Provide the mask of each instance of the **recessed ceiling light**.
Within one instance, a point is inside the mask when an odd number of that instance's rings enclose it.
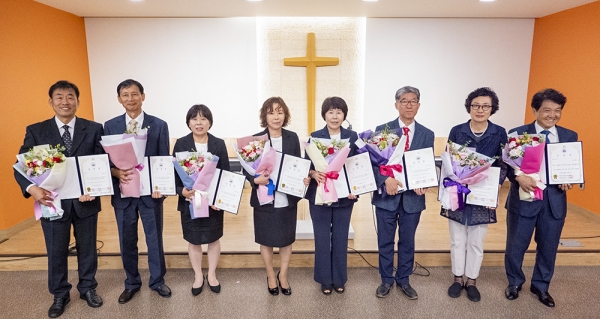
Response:
[[[493,2],[496,0],[478,0],[481,2]]]
[[[263,0],[246,0],[249,2],[260,2]]]
[[[376,2],[379,0],[361,0],[364,2]]]

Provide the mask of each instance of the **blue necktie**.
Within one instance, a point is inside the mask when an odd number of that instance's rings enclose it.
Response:
[[[546,144],[551,143],[549,138],[549,134],[552,133],[548,130],[542,130],[541,132],[543,135],[544,133],[546,137],[546,141],[545,139]]]

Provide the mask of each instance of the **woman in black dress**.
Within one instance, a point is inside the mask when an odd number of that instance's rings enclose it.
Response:
[[[255,178],[245,171],[244,172],[252,187],[251,200],[250,204],[254,209],[254,220],[255,242],[260,244],[260,250],[267,272],[268,291],[273,295],[279,295],[279,287],[284,295],[291,295],[291,287],[287,279],[288,267],[292,252],[292,244],[295,240],[297,216],[297,203],[301,198],[277,192],[274,193],[274,200],[271,204],[260,205],[257,195],[257,189],[259,185],[267,185],[269,181],[269,174],[264,174]],[[301,150],[297,134],[282,128],[289,124],[291,116],[288,108],[281,97],[271,97],[265,101],[260,111],[260,117],[261,125],[265,130],[254,135],[259,136],[268,134],[272,147],[284,154],[301,157]],[[279,247],[280,263],[280,270],[276,275],[273,268],[273,247]],[[307,186],[310,180],[307,176],[304,181]]]
[[[195,191],[185,188],[180,178],[175,173],[176,181],[176,191],[179,196],[178,205],[178,210],[181,214],[181,220],[184,239],[189,242],[188,249],[189,256],[195,275],[195,279],[191,289],[194,296],[201,294],[205,279],[202,272],[202,244],[208,244],[207,252],[209,268],[206,278],[211,291],[219,294],[221,287],[216,277],[216,269],[219,259],[221,249],[219,240],[223,234],[223,211],[213,206],[209,207],[209,218],[191,219],[189,207],[190,202],[185,199],[193,197]],[[208,152],[219,157],[217,168],[224,170],[230,170],[228,155],[224,141],[208,133],[213,123],[212,112],[203,104],[191,106],[186,116],[186,123],[192,132],[176,141],[172,154],[187,151]]]

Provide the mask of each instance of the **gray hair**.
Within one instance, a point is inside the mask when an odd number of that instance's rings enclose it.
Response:
[[[410,86],[404,86],[396,91],[395,96],[395,100],[398,101],[399,101],[401,96],[404,94],[409,93],[413,93],[417,96],[417,100],[420,101],[420,92],[417,88]]]

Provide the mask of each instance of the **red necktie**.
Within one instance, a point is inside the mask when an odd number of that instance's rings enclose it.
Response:
[[[405,126],[401,129],[403,129],[404,134],[406,137],[405,151],[408,151],[409,149],[409,136],[408,131],[409,133],[409,128],[406,126]]]

